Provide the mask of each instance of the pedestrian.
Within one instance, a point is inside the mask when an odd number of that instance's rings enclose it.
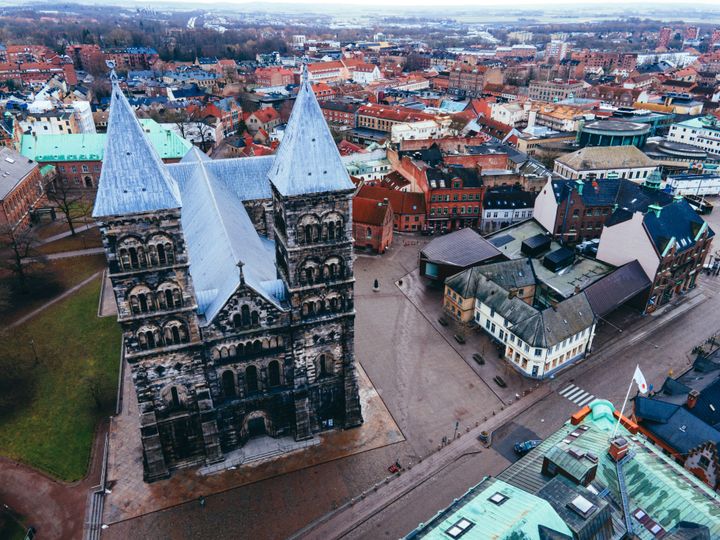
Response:
[[[201,495],[199,498],[199,500],[200,506],[204,508],[206,503],[206,501],[205,497]]]

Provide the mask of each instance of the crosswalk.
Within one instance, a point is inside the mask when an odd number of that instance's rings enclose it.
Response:
[[[582,407],[586,405],[596,398],[595,396],[573,384],[571,384],[558,392],[559,395],[569,400],[579,406]]]

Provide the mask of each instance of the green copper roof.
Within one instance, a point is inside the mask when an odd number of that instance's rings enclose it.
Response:
[[[548,502],[536,496],[497,479],[488,478],[469,490],[465,495],[440,513],[428,523],[421,525],[405,539],[425,539],[446,540],[453,537],[454,527],[465,528],[466,532],[461,535],[462,540],[496,540],[507,539],[540,540],[541,527],[566,535],[568,539],[572,538],[572,532]]]
[[[101,161],[103,157],[107,134],[63,134],[61,135],[22,135],[21,154],[40,163],[49,162],[86,161]],[[170,130],[164,129],[152,119],[141,119],[140,123],[152,145],[162,159],[181,159],[192,147],[191,143]]]
[[[631,515],[639,508],[668,532],[683,521],[707,526],[712,538],[720,538],[720,496],[689,472],[667,457],[641,435],[633,435],[621,425],[616,434],[624,437],[636,455],[624,465],[624,469]],[[543,442],[536,450],[501,473],[498,478],[521,489],[536,492],[550,480],[541,473],[543,458],[553,448],[567,449],[571,446],[581,451],[590,452],[598,456],[598,467],[595,482],[608,488],[615,502],[621,500],[619,491],[616,465],[608,455],[609,439],[615,425],[612,403],[604,400],[596,400],[590,403],[591,411],[579,426],[573,426],[569,422]],[[642,540],[654,540],[655,536],[633,517],[635,533]]]

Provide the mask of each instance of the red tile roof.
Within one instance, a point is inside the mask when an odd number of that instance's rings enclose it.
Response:
[[[270,107],[266,107],[258,110],[251,114],[251,115],[256,117],[260,122],[265,123],[281,118],[279,114],[274,108]]]
[[[359,191],[358,196],[370,199],[377,201],[381,201],[387,198],[396,214],[425,214],[425,199],[423,193],[407,192],[403,192],[383,187],[367,186],[363,186]]]
[[[353,222],[374,225],[382,225],[386,218],[387,214],[390,210],[390,207],[376,200],[356,196],[353,200],[352,208]]]
[[[375,104],[363,105],[358,111],[358,115],[370,116],[372,117],[403,122],[420,121],[434,119],[434,115],[426,113],[405,107],[391,106]]]

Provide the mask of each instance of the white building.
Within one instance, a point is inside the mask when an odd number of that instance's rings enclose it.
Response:
[[[90,104],[88,101],[73,101],[71,106],[74,111],[76,122],[80,133],[96,133],[96,129]]]
[[[382,147],[366,153],[357,153],[340,157],[349,175],[364,180],[376,180],[381,179],[392,171],[392,167],[387,157],[386,149]]]
[[[720,154],[720,120],[710,115],[702,118],[694,118],[674,124],[670,128],[667,139],[671,141],[683,143],[700,148],[712,154]]]
[[[513,127],[520,123],[527,122],[531,105],[529,101],[524,102],[526,103],[511,102],[507,103],[491,103],[491,119]]]
[[[535,286],[529,261],[525,260],[514,260],[471,268],[446,279],[445,295],[453,300],[444,302],[445,307],[466,304],[468,299],[474,300],[473,322],[498,343],[504,346],[504,358],[516,369],[526,376],[541,379],[583,358],[591,348],[595,333],[596,319],[591,306],[583,291],[545,309],[538,309],[532,306]]]
[[[569,179],[584,179],[592,175],[599,179],[606,178],[610,175],[615,175],[619,178],[634,180],[641,182],[657,169],[657,163],[646,155],[635,146],[628,145],[624,146],[600,147],[586,147],[572,153],[556,158],[553,171]]]
[[[713,174],[684,174],[669,176],[667,177],[666,184],[672,188],[674,193],[680,195],[715,196],[720,194],[720,174],[715,173]]]
[[[391,142],[396,143],[405,140],[417,140],[441,138],[447,135],[447,127],[434,120],[425,120],[423,121],[394,124],[391,128]]]
[[[351,68],[350,78],[357,83],[364,85],[369,84],[378,80],[381,78],[381,73],[377,65],[371,64],[360,64]]]

